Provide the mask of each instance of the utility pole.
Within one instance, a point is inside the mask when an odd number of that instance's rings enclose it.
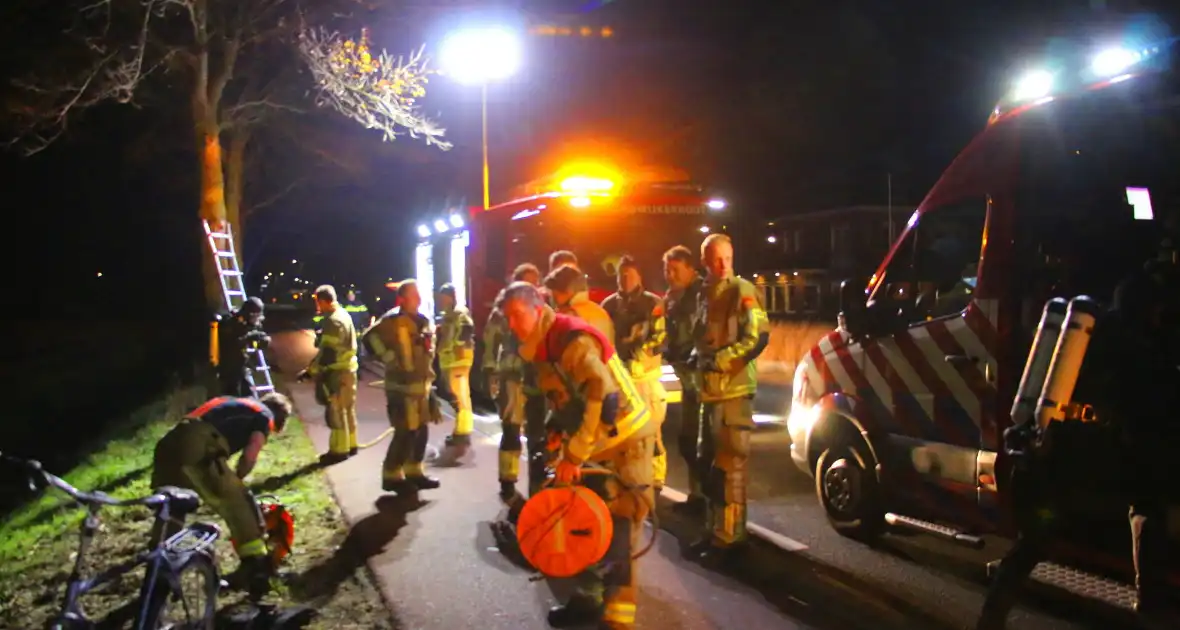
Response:
[[[887,201],[888,229],[889,233],[887,246],[892,246],[894,239],[894,226],[892,210],[892,177],[891,173],[887,173]]]

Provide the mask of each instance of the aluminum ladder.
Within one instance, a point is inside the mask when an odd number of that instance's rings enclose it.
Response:
[[[217,267],[225,306],[230,313],[235,313],[245,303],[247,296],[243,274],[240,269],[230,223],[225,222],[220,231],[214,232],[208,220],[201,220]],[[263,351],[255,346],[248,348],[247,370],[246,377],[256,398],[275,390],[270,368],[265,359]]]

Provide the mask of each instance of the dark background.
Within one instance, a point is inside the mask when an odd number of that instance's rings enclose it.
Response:
[[[488,90],[493,200],[503,200],[505,190],[565,158],[591,152],[680,165],[730,200],[740,226],[760,225],[758,219],[855,203],[884,204],[890,176],[894,205],[916,204],[956,152],[979,130],[1021,63],[1043,48],[1048,37],[1080,33],[1085,25],[1110,19],[1112,11],[1150,10],[1167,3],[993,0],[985,3],[885,0],[737,2],[694,0],[538,1],[501,3],[386,2],[370,27],[375,46],[407,52],[425,42],[431,51],[449,28],[523,9],[529,22],[613,27],[613,38],[528,37],[523,71]],[[10,409],[0,443],[39,443],[38,422],[107,417],[180,374],[203,352],[205,314],[201,303],[196,176],[183,102],[141,108],[107,104],[84,113],[57,144],[32,158],[4,154],[0,174],[6,201],[9,347],[4,371]],[[415,223],[456,205],[480,203],[479,90],[433,76],[425,106],[446,128],[455,149],[444,153],[405,137],[392,145],[329,112],[312,114],[285,128],[268,130],[259,142],[261,165],[248,184],[247,205],[298,185],[251,218],[246,230],[245,263],[252,279],[300,260],[299,275],[314,282],[354,283],[367,290],[408,273]],[[15,75],[26,60],[25,46],[57,37],[7,21],[3,67]],[[35,9],[43,2],[11,2],[4,13]],[[79,391],[79,395],[57,396],[45,392]]]

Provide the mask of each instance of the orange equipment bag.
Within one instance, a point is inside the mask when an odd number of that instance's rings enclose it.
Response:
[[[516,526],[517,539],[521,553],[536,570],[549,577],[564,578],[578,575],[602,559],[608,550],[613,536],[613,522],[606,502],[597,494],[583,486],[548,487],[535,494],[522,507]]]
[[[291,552],[293,545],[295,530],[294,520],[292,515],[275,495],[263,495],[256,498],[263,516],[264,535],[273,565],[277,567]]]

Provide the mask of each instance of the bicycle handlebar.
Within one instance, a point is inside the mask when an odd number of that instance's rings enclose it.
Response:
[[[46,471],[39,461],[19,458],[0,453],[0,461],[16,465],[26,469],[29,475],[30,489],[35,490],[36,486],[35,478],[40,478],[45,484],[53,487],[65,493],[78,503],[87,506],[93,506],[97,505],[119,507],[138,505],[153,507],[166,503],[168,499],[165,495],[156,493],[143,497],[122,500],[112,497],[101,491],[88,492],[79,490],[61,478]]]

